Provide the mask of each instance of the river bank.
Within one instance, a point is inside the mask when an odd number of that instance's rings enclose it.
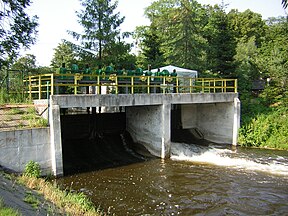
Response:
[[[107,215],[98,208],[96,208],[94,204],[81,192],[78,193],[59,189],[58,187],[47,181],[41,178],[28,177],[24,175],[20,176],[13,176],[13,174],[7,174],[2,169],[0,172],[0,198],[5,206],[18,211],[23,216],[37,215],[41,216],[52,215],[75,215],[98,216]]]
[[[5,173],[0,167],[0,198],[2,199],[5,206],[10,207],[18,211],[21,215],[26,216],[37,215],[41,216],[52,215],[61,215],[59,211],[55,206],[55,205],[48,201],[44,199],[45,198],[33,190],[30,189],[18,183],[16,178],[12,178],[9,174]],[[30,198],[30,203],[29,201]]]

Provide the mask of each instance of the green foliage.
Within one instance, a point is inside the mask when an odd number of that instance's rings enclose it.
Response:
[[[130,35],[127,32],[121,35],[119,27],[124,22],[124,17],[121,17],[119,12],[115,13],[119,2],[115,1],[114,3],[110,0],[81,0],[82,10],[77,12],[77,17],[78,15],[80,25],[84,28],[84,34],[82,34],[72,31],[67,32],[72,35],[75,39],[81,41],[81,46],[77,46],[80,51],[79,56],[82,60],[86,60],[86,64],[90,62],[96,62],[101,66],[104,64],[108,65],[108,64],[112,63],[116,65],[120,64],[123,59],[128,59],[124,57],[126,56],[130,59],[128,54],[130,50],[131,46],[121,40]]]
[[[0,70],[2,65],[7,65],[13,63],[18,54],[18,52],[22,47],[26,47],[26,49],[30,45],[35,43],[36,28],[38,25],[38,20],[37,16],[29,17],[25,10],[30,6],[31,0],[3,0],[0,7],[0,18],[1,22],[0,29],[1,34],[0,41]]]
[[[3,88],[0,88],[0,104],[5,104],[9,103],[10,104],[25,103],[29,103],[28,99],[23,93],[19,92],[12,92],[8,94],[7,90]]]
[[[234,73],[235,69],[234,61],[233,56],[235,55],[236,41],[232,31],[229,26],[229,20],[227,15],[224,10],[225,9],[216,5],[213,7],[208,7],[207,12],[206,12],[209,16],[208,22],[205,27],[205,38],[208,42],[206,50],[207,56],[207,69],[212,71],[217,72],[223,76],[230,76]]]
[[[288,149],[288,110],[287,106],[280,105],[276,107],[268,107],[264,105],[258,100],[251,104],[251,100],[249,105],[244,103],[241,105],[246,107],[245,108],[242,114],[242,119],[241,127],[239,131],[239,144],[243,146],[256,147],[284,149]]]
[[[135,36],[137,40],[141,38],[143,38],[143,40],[141,44],[140,43],[141,49],[141,57],[138,62],[141,67],[148,68],[148,65],[150,65],[154,68],[158,68],[164,65],[164,54],[161,50],[161,44],[160,37],[157,33],[157,28],[152,23],[151,26],[139,27],[136,30],[136,32]]]
[[[39,178],[41,175],[41,169],[39,163],[32,161],[30,161],[26,164],[24,172],[24,176],[31,177]]]
[[[2,198],[0,196],[0,215],[3,216],[1,215],[6,216],[19,216],[21,215],[18,211],[8,207],[6,207],[4,203]]]
[[[150,19],[153,26],[149,28],[154,31],[148,34],[144,34],[143,45],[147,52],[150,50],[149,46],[147,46],[147,42],[153,40],[153,42],[161,42],[160,50],[164,57],[166,64],[171,64],[196,69],[200,69],[204,62],[204,50],[206,41],[203,36],[203,29],[207,20],[204,8],[196,1],[164,0],[160,0],[152,3],[145,11],[146,16]]]
[[[22,77],[29,75],[29,74],[33,74],[37,73],[36,66],[36,56],[30,54],[26,54],[26,55],[19,58],[17,60],[11,67],[11,71],[12,69],[14,73],[11,74],[14,74],[22,79],[24,78]]]
[[[42,203],[37,199],[38,198],[34,196],[31,192],[27,192],[27,193],[24,198],[23,201],[31,205],[34,209],[38,209],[40,204]]]
[[[71,68],[71,66],[73,63],[77,63],[76,58],[76,51],[73,45],[73,44],[70,43],[66,41],[61,42],[63,43],[58,44],[58,45],[54,50],[54,54],[51,62],[51,66],[54,68],[60,68],[62,65],[62,63],[65,63],[67,68]]]
[[[288,37],[287,33],[288,29],[288,23],[286,17],[282,17],[278,18],[272,18],[267,21],[268,28],[267,28],[263,43],[259,53],[258,62],[259,67],[264,74],[272,80],[273,85],[283,89],[287,89],[288,80]]]
[[[254,37],[257,46],[260,47],[262,38],[264,36],[266,27],[265,23],[260,14],[250,11],[249,9],[243,12],[238,12],[240,11],[233,9],[235,10],[231,10],[228,14],[230,27],[233,30],[235,39],[239,42],[239,41],[246,42],[252,37]]]

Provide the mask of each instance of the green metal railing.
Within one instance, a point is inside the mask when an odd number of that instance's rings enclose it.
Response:
[[[102,94],[140,94],[163,93],[161,94],[170,93],[220,93],[233,92],[237,93],[237,79],[224,79],[202,78],[181,77],[161,76],[144,76],[146,75],[138,76],[116,76],[116,74],[106,75],[95,75],[73,74],[52,74],[45,74],[29,76],[24,80],[25,86],[28,86],[25,92],[29,94],[29,99],[39,99],[48,98],[49,95],[62,94],[81,94],[85,93]]]

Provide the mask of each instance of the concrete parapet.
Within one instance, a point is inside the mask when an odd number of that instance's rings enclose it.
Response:
[[[214,103],[229,102],[233,102],[235,97],[239,97],[237,93],[215,93],[207,94],[209,93],[178,94],[174,93],[172,94],[123,94],[89,95],[55,95],[51,96],[51,104],[59,105],[60,108],[83,107],[92,107],[105,106],[109,107],[126,106],[142,106],[161,105],[165,103],[174,104]]]

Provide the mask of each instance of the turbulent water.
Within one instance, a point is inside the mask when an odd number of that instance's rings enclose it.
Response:
[[[96,204],[100,204],[105,211],[117,215],[288,215],[288,153],[284,151],[261,150],[240,148],[232,149],[214,145],[206,146],[178,143],[173,143],[171,152],[172,156],[169,160],[154,159],[124,166],[68,176],[58,180],[58,184],[70,189],[81,191],[88,195]]]

